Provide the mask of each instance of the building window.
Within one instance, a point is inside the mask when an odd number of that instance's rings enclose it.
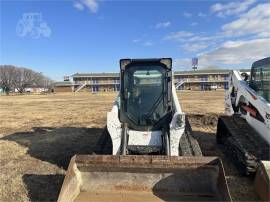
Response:
[[[200,90],[203,91],[205,90],[205,84],[200,84]]]
[[[208,76],[202,76],[201,79],[201,81],[208,81]]]

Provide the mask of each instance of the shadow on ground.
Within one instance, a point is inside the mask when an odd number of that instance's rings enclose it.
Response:
[[[82,128],[68,127],[58,128],[40,127],[36,127],[38,128],[33,128],[33,130],[29,132],[20,132],[9,135],[0,139],[4,140],[13,141],[28,148],[28,154],[35,158],[54,164],[62,168],[67,169],[70,160],[73,155],[78,154],[90,154],[93,152],[99,137],[102,132],[102,128]]]
[[[64,127],[59,128],[41,127],[37,127],[28,132],[19,132],[1,138],[0,140],[13,141],[28,148],[27,152],[30,156],[40,160],[48,162],[66,170],[72,156],[76,154],[91,154],[95,148],[98,140],[103,130],[102,128]],[[253,187],[253,181],[249,178],[240,176],[235,168],[232,164],[231,161],[224,156],[222,151],[216,143],[216,137],[214,133],[208,133],[200,131],[194,131],[194,136],[198,141],[204,156],[220,156],[222,159],[227,177],[228,183],[231,189],[231,193],[234,200],[257,200],[257,197]],[[39,170],[38,166],[35,170],[35,174],[30,174],[24,171],[23,180],[27,188],[29,200],[34,201],[56,201],[61,188],[64,177],[64,174],[56,174],[53,171],[51,175],[38,175]],[[33,170],[32,165],[29,165],[29,170]],[[43,166],[41,163],[39,166]]]
[[[13,141],[28,148],[27,152],[30,156],[40,160],[45,161],[58,166],[61,172],[62,168],[66,170],[69,164],[71,157],[76,154],[92,154],[96,146],[96,144],[102,132],[103,128],[89,128],[63,127],[59,128],[41,127],[37,127],[28,132],[18,132],[1,138],[0,140]],[[23,181],[28,191],[28,196],[30,201],[56,201],[64,179],[64,174],[57,174],[52,170],[52,175],[39,175],[40,166],[42,166],[42,170],[47,170],[50,174],[51,167],[44,168],[43,164],[36,164],[36,168],[29,162],[29,169],[23,172],[27,173],[23,175]],[[34,174],[27,174],[28,171],[32,172],[34,169]]]
[[[28,197],[29,197],[31,201],[56,201],[60,192],[61,187],[63,182],[64,176],[59,174],[53,175],[43,175],[25,174],[23,177],[23,181],[27,187],[28,191]]]
[[[216,156],[221,158],[223,163],[224,168],[226,173],[226,175],[239,175],[239,173],[235,166],[232,163],[230,159],[226,156],[225,156],[221,146],[216,143],[216,134],[214,133],[210,133],[198,131],[193,131],[194,136],[197,140],[199,144],[202,151],[202,154],[205,156]]]
[[[198,131],[193,131],[193,134],[195,138],[198,142],[201,148],[203,155],[208,156],[219,156],[220,154],[220,152],[217,144],[216,143],[216,137],[215,133],[210,133]]]
[[[224,168],[227,181],[233,201],[259,201],[259,197],[255,191],[253,181],[253,177],[249,176],[249,177],[241,175],[229,157],[225,155],[224,154],[222,147],[216,143],[216,134],[214,133],[208,133],[200,131],[193,131],[193,133],[199,144],[201,148],[202,152],[204,156],[216,156],[221,157]]]

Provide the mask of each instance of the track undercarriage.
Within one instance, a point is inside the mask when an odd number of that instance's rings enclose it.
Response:
[[[241,173],[241,174],[248,175],[256,172],[260,160],[270,160],[270,150],[269,146],[265,140],[247,123],[245,119],[242,118],[238,115],[234,115],[232,116],[220,116],[218,121],[217,132],[217,143],[222,145],[225,152],[232,160]]]

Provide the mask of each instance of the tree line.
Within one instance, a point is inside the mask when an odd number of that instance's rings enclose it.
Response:
[[[0,65],[0,88],[7,94],[12,91],[14,92],[16,90],[20,93],[24,93],[26,88],[33,87],[39,87],[47,89],[51,89],[50,88],[53,82],[51,79],[45,76],[41,73],[28,68],[12,66],[13,65]]]

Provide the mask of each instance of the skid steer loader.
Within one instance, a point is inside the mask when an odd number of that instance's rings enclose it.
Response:
[[[59,196],[58,201],[156,201],[201,201],[218,200],[227,201],[231,200],[227,185],[221,160],[216,157],[203,157],[197,141],[193,136],[188,120],[182,110],[178,100],[172,77],[172,61],[169,57],[159,59],[120,59],[120,77],[121,81],[120,92],[115,101],[111,110],[107,115],[107,124],[98,142],[95,155],[78,155],[73,157],[71,161]]]
[[[226,115],[220,116],[218,121],[217,132],[217,143],[221,145],[225,152],[237,167],[242,174],[247,175],[254,175],[256,171],[256,189],[262,199],[265,200],[270,201],[270,133],[270,57],[259,60],[253,63],[250,74],[248,73],[235,70],[230,73],[229,88],[225,95],[225,109]]]
[[[130,154],[153,154],[173,156],[201,156],[202,154],[198,143],[191,134],[191,128],[187,119],[180,106],[176,93],[175,86],[173,85],[171,63],[170,59],[145,60],[133,59],[134,60],[124,59],[120,61],[121,73],[121,83],[120,92],[115,101],[112,109],[107,116],[107,124],[99,141],[98,148],[96,148],[96,153],[101,154],[125,155]]]

